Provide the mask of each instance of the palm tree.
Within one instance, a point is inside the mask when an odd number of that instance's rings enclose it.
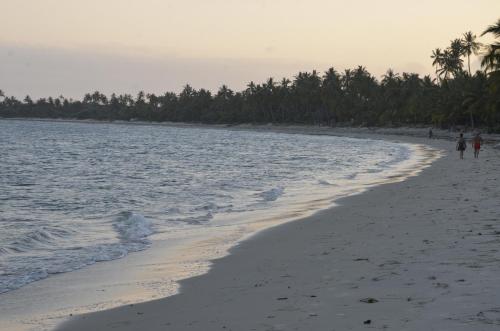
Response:
[[[280,116],[281,116],[281,123],[284,123],[286,121],[287,111],[289,104],[287,101],[288,99],[289,101],[291,80],[287,78],[283,78],[279,84],[278,88],[277,88],[279,99],[278,107]]]
[[[24,99],[23,101],[28,105],[31,105],[29,106],[33,105],[33,101],[29,95],[27,95]]]
[[[480,35],[483,36],[489,33],[493,34],[495,37],[496,38],[500,38],[500,19],[498,19],[496,23],[492,25],[491,25]]]
[[[283,78],[280,83],[281,87],[285,89],[289,89],[288,88],[291,83],[291,81],[287,78]]]
[[[474,129],[474,114],[488,109],[488,103],[492,101],[491,98],[492,93],[487,93],[488,89],[488,80],[486,75],[482,72],[478,72],[474,79],[468,81],[468,86],[463,98],[462,105],[469,113],[471,125],[472,129]]]
[[[500,42],[497,41],[493,44],[488,46],[484,56],[483,57],[481,64],[487,71],[496,71],[500,70]],[[489,26],[481,35],[482,36],[488,34],[492,34],[496,38],[500,38],[500,19],[494,24]]]
[[[486,72],[490,71],[492,72],[500,70],[500,43],[495,43],[493,44],[488,46],[486,52],[485,52],[481,62],[481,66],[484,68]]]
[[[449,48],[451,55],[453,63],[454,68],[456,71],[455,73],[462,71],[463,60],[460,58],[466,54],[461,39],[456,38],[452,41],[450,46]]]
[[[267,90],[268,88],[268,91],[272,93],[274,90],[276,86],[276,84],[273,78],[271,77],[266,81],[266,85],[265,86]]]
[[[442,54],[440,67],[436,72],[440,80],[442,80],[441,76],[444,75],[444,80],[448,80],[448,75],[452,72],[451,63],[451,54],[449,50],[445,49]]]
[[[449,47],[445,49],[441,55],[441,60],[440,69],[436,71],[438,72],[438,77],[444,74],[444,79],[447,80],[450,74],[456,77],[463,73],[463,61],[461,57],[465,54],[462,44],[461,39],[454,39]]]
[[[394,70],[390,68],[385,72],[387,73],[382,76],[382,80],[381,82],[383,86],[392,87],[394,87],[398,85],[400,81],[400,76],[399,74],[394,72]]]
[[[436,48],[436,49],[432,51],[431,59],[433,59],[432,65],[436,67],[436,75],[439,79],[440,77],[441,76],[437,73],[441,70],[443,62],[443,54],[440,48]]]
[[[255,83],[252,80],[247,86],[247,91],[251,94],[255,93],[256,87]]]
[[[345,69],[342,78],[341,77],[342,86],[344,90],[348,90],[352,81],[353,73],[351,69]]]
[[[395,122],[398,109],[400,105],[401,83],[402,81],[401,76],[392,69],[388,69],[382,77],[380,86],[382,87],[381,92],[381,97],[385,105],[384,109],[382,114],[380,114],[380,119],[383,124],[387,123],[391,125]]]
[[[469,76],[471,76],[470,61],[470,56],[471,54],[475,54],[477,55],[482,45],[478,42],[476,40],[476,35],[470,31],[465,33],[464,32],[462,39],[462,46],[463,52],[467,55],[468,63],[468,68]]]
[[[234,92],[230,89],[229,89],[227,85],[223,84],[219,89],[218,92],[215,97],[226,101],[230,99],[234,94]]]
[[[341,86],[340,76],[334,68],[330,68],[324,72],[322,79],[321,87],[322,107],[325,113],[324,117],[328,125],[334,125],[338,121],[339,113],[339,106],[342,100],[341,95],[342,95]]]

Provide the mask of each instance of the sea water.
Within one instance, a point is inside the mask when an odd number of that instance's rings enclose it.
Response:
[[[100,262],[122,258],[129,253],[149,249],[155,234],[181,233],[194,228],[203,229],[219,222],[245,222],[280,209],[284,211],[311,198],[327,197],[335,188],[348,186],[362,176],[383,173],[410,158],[412,151],[408,145],[379,141],[338,137],[193,127],[180,127],[153,125],[125,125],[93,123],[0,120],[0,293],[13,291],[25,285],[57,274],[70,272]]]
[[[272,132],[273,128],[209,127],[163,124],[0,120],[0,328],[12,331],[50,330],[67,316],[160,298],[178,293],[180,280],[202,274],[209,269],[211,260],[226,255],[230,247],[263,229],[305,216],[332,205],[341,197],[361,192],[375,185],[403,179],[421,170],[431,159],[420,146],[375,140]],[[311,134],[325,131],[310,129]]]

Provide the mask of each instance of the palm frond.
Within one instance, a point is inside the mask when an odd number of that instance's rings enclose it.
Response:
[[[488,28],[480,35],[483,36],[489,33],[493,34],[496,38],[500,37],[500,19],[498,19],[498,20],[495,24],[488,26]]]

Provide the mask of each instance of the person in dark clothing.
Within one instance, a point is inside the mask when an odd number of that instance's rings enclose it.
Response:
[[[466,142],[463,136],[463,133],[460,133],[460,136],[457,142],[456,150],[460,152],[460,159],[463,159],[463,155],[465,150],[467,146],[466,147]]]

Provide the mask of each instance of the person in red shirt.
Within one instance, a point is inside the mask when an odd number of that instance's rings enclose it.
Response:
[[[472,143],[474,151],[474,157],[477,158],[478,158],[480,149],[481,149],[481,145],[482,139],[479,133],[477,134],[476,134],[472,141]]]

